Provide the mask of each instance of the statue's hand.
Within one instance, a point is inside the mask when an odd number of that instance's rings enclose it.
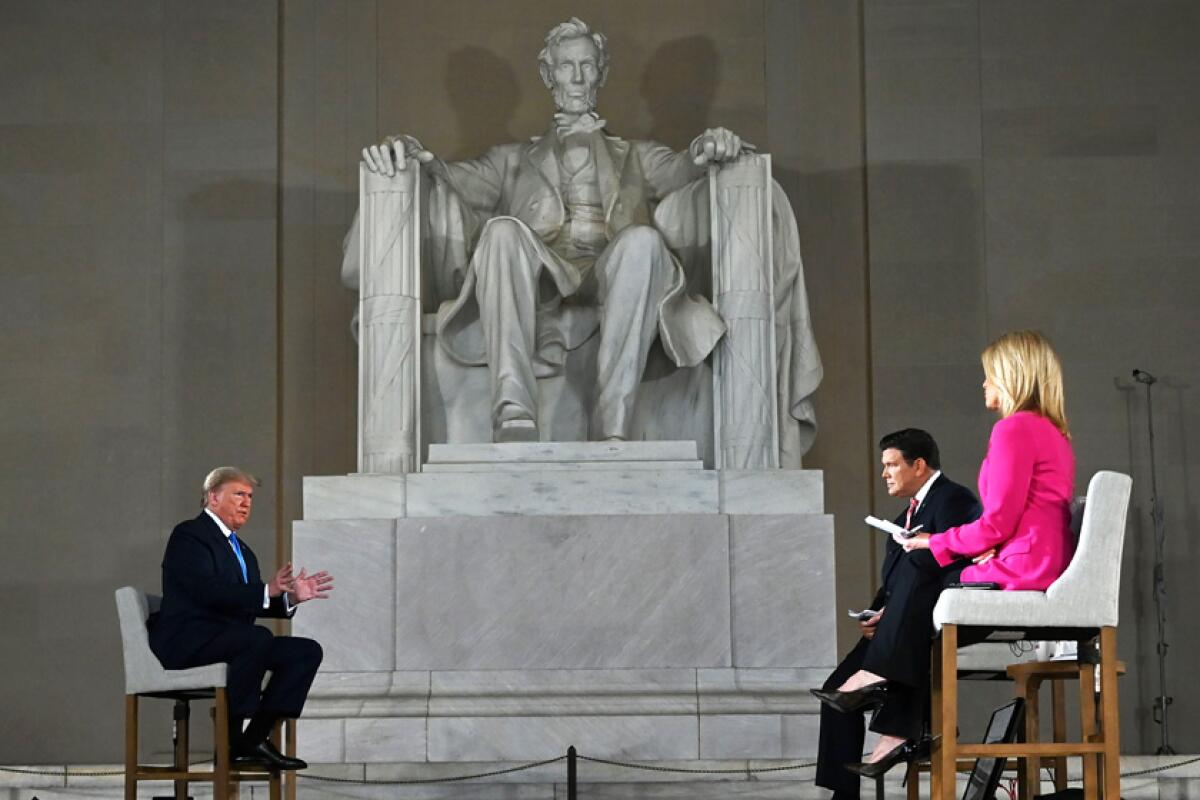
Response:
[[[719,162],[736,159],[742,152],[751,152],[756,149],[754,145],[744,141],[737,135],[731,131],[722,127],[707,130],[702,134],[694,139],[689,147],[689,152],[697,165],[704,165],[711,162]]]
[[[388,137],[379,145],[374,145],[364,148],[362,152],[364,162],[370,171],[389,176],[394,175],[396,170],[406,169],[408,159],[414,159],[423,164],[432,161],[435,157],[413,136],[402,134]]]

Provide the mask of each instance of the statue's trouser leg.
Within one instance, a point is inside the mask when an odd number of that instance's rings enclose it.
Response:
[[[527,228],[518,220],[503,217],[490,220],[484,228],[472,260],[476,281],[476,295],[492,381],[492,421],[495,429],[503,419],[523,418],[537,420],[536,382],[532,367],[532,356],[535,346],[537,284],[541,263]]]
[[[635,225],[624,229],[612,240],[595,266],[598,292],[601,303],[601,337],[598,355],[597,396],[592,434],[601,438],[628,438],[639,383],[644,372],[650,347],[658,334],[658,306],[670,285],[673,274],[673,260],[661,233],[649,226]]]

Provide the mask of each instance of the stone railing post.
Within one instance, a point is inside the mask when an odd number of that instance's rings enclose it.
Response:
[[[360,163],[359,232],[360,306],[358,470],[365,473],[406,473],[420,471],[420,327],[421,323],[420,270],[420,170],[415,163],[391,177],[372,172]]]
[[[758,469],[779,467],[776,360],[772,242],[772,192],[770,156],[754,154],[742,156],[735,162],[709,167],[709,184],[714,304],[729,329],[713,353],[714,466],[719,469]]]

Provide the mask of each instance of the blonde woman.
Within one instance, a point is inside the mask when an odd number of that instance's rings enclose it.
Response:
[[[909,553],[902,563],[904,591],[897,584],[862,666],[837,691],[818,694],[825,703],[849,712],[906,699],[911,707],[911,692],[927,692],[932,609],[941,590],[950,582],[989,582],[1001,589],[1045,590],[1066,568],[1073,552],[1069,505],[1073,493],[1075,464],[1065,412],[1061,365],[1049,342],[1039,332],[1017,331],[1003,335],[982,352],[984,406],[999,413],[977,481],[984,514],[977,520],[933,535],[926,533],[895,540]],[[846,766],[852,771],[872,777],[915,754],[923,720],[910,719],[883,735],[867,763]]]

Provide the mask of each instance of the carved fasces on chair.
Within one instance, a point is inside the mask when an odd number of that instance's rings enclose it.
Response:
[[[772,241],[772,188],[769,155],[745,155],[736,161],[709,168],[709,189],[714,305],[728,327],[713,356],[713,387],[715,467],[730,469],[758,469],[779,467],[779,458]]]
[[[359,420],[358,471],[373,473],[405,473],[419,471],[420,413],[420,335],[421,313],[420,282],[420,169],[398,170],[393,177],[375,173],[360,165],[360,203],[359,249],[360,279]]]

